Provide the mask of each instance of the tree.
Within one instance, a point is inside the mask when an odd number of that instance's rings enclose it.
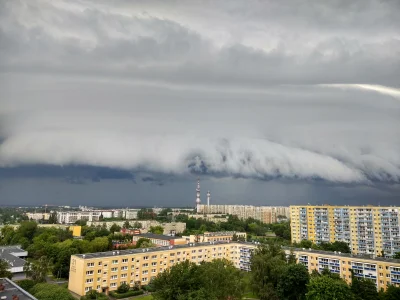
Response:
[[[30,291],[34,286],[36,283],[32,280],[26,279],[22,279],[24,280],[20,280],[16,282],[18,286],[19,286],[26,291],[30,292]]]
[[[353,292],[354,298],[356,300],[377,300],[379,299],[377,290],[375,284],[372,280],[364,278],[359,278],[355,276],[354,277],[354,272],[352,270],[352,278],[351,291]]]
[[[5,260],[1,259],[0,260],[0,278],[7,278],[12,279],[13,275],[9,270],[9,266],[7,262]]]
[[[152,281],[151,286],[155,291],[152,295],[155,300],[184,300],[189,299],[196,300],[211,299],[209,300],[230,299],[241,299],[242,297],[244,288],[242,278],[242,273],[230,262],[226,260],[218,260],[210,262],[204,262],[197,266],[194,262],[185,261],[175,265],[160,274]]]
[[[142,224],[140,222],[136,221],[133,226],[133,228],[137,229],[141,229],[142,228]]]
[[[393,257],[395,259],[400,259],[400,252],[396,252]]]
[[[317,276],[312,278],[307,286],[307,290],[306,299],[309,300],[353,300],[353,295],[349,287],[344,280],[340,279],[335,279],[331,277],[327,276]]]
[[[382,295],[382,298],[379,300],[396,300],[400,299],[400,287],[399,287],[392,285],[388,285],[387,289],[386,290]]]
[[[139,238],[137,242],[136,243],[136,248],[150,248],[156,246],[152,243],[151,243],[150,239],[144,238]]]
[[[53,299],[62,300],[75,300],[75,299],[70,293],[67,289],[57,285],[45,283],[39,283],[34,286],[31,290],[31,294],[37,298],[41,300],[55,300]]]
[[[50,263],[47,257],[43,256],[37,261],[32,261],[34,262],[26,261],[24,268],[24,272],[25,272],[27,277],[31,278],[34,281],[39,283],[41,282],[45,282],[46,280],[46,276],[48,272],[50,267]]]
[[[127,229],[131,228],[131,226],[128,220],[124,222],[123,227],[123,228]]]
[[[91,290],[87,292],[86,295],[81,297],[80,300],[108,300],[109,298],[105,295],[95,290]]]
[[[138,211],[137,218],[140,220],[151,220],[155,219],[156,215],[153,210],[154,209],[148,208],[143,208]]]
[[[121,227],[118,225],[114,223],[110,228],[110,231],[111,233],[118,232],[121,230]]]
[[[54,212],[50,214],[49,221],[48,219],[49,224],[57,224],[57,214],[58,213]]]
[[[285,300],[300,300],[305,299],[305,295],[307,291],[307,284],[309,283],[310,277],[307,269],[304,265],[298,264],[289,264],[284,270],[279,280],[277,288],[280,299]]]
[[[130,286],[128,284],[124,283],[122,283],[117,289],[117,293],[123,294],[124,293],[128,292],[130,288]]]
[[[262,245],[255,250],[251,258],[251,282],[254,292],[263,300],[267,299],[270,300],[278,299],[278,295],[276,290],[279,280],[279,276],[282,272],[286,264],[286,256],[280,245],[273,243],[266,243],[268,244]]]
[[[149,232],[156,234],[163,234],[164,230],[165,229],[161,226],[151,226],[149,230]]]

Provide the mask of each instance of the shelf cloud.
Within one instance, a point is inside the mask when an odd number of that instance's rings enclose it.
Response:
[[[177,175],[194,174],[207,174],[211,176],[323,181],[339,184],[353,183],[371,185],[375,182],[400,183],[400,36],[399,1],[265,1],[249,3],[245,1],[112,1],[61,1],[1,1],[0,11],[0,167],[11,168],[23,165],[85,165]]]

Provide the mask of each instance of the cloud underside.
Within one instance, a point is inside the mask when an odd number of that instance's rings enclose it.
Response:
[[[395,1],[352,1],[348,3],[341,1],[305,1],[307,5],[297,6],[291,1],[264,1],[250,4],[246,1],[191,1],[168,4],[164,1],[116,1],[112,7],[108,1],[2,1],[0,8],[0,166],[10,167],[28,164],[66,165],[75,164],[169,173],[180,175],[195,173],[264,179],[277,178],[319,180],[341,183],[400,182],[400,92],[398,79],[400,74],[399,4]]]

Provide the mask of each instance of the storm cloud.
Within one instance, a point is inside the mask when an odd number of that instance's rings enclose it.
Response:
[[[0,167],[7,168],[36,164],[62,166],[84,165],[130,171],[154,172],[179,176],[202,174],[216,178],[227,177],[269,180],[324,181],[339,185],[354,184],[372,186],[377,183],[396,184],[400,182],[400,17],[400,5],[398,1],[359,0],[355,1],[169,1],[1,1],[0,3]]]

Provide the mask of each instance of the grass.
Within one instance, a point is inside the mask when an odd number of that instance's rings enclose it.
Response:
[[[147,300],[151,300],[154,298],[150,295],[147,295],[143,296],[139,296],[132,298],[129,299],[136,300],[134,299]]]

